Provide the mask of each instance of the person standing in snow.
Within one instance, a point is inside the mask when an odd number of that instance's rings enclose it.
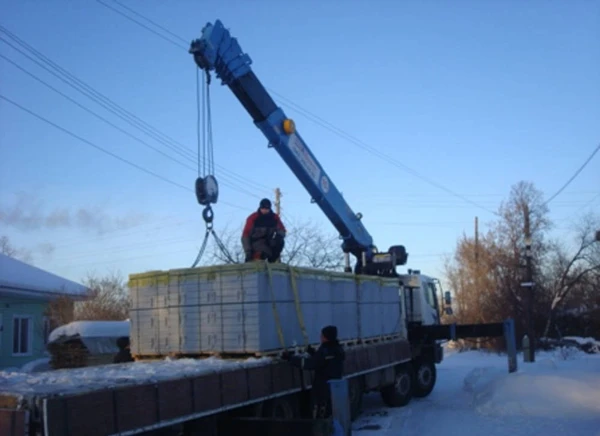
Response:
[[[131,354],[130,349],[130,341],[128,337],[119,337],[116,342],[118,349],[119,347],[119,352],[115,355],[113,359],[113,363],[117,364],[118,363],[122,363],[133,362],[134,360]]]
[[[328,381],[334,379],[339,379],[343,378],[343,365],[345,358],[345,353],[342,346],[337,339],[338,331],[336,326],[330,325],[323,328],[321,332],[321,346],[315,351],[310,345],[306,351],[310,356],[293,355],[287,351],[282,354],[282,359],[289,361],[292,365],[304,370],[314,370],[314,379],[312,384],[313,412],[313,418],[326,418],[330,417],[332,412],[330,387]]]

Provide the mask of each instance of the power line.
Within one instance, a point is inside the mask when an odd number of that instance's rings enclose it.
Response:
[[[495,215],[498,215],[498,213],[481,205],[426,177],[416,171],[405,164],[367,144],[325,120],[289,100],[271,89],[265,88],[283,100],[287,101],[292,108],[310,120],[356,145],[366,151],[422,180],[431,185],[467,202],[472,205]],[[170,39],[128,15],[106,4],[100,0],[97,0],[98,3],[112,10],[123,17],[139,25],[154,34],[187,51],[188,47],[179,44],[174,42]],[[126,6],[126,9],[180,40],[185,42],[186,41],[183,37],[179,36],[162,26],[130,8]],[[117,4],[122,5],[118,1],[114,0]]]
[[[108,9],[110,9],[142,27],[160,37],[166,41],[170,43],[179,47],[182,47],[182,45],[168,38],[164,35],[160,34],[154,30],[140,22],[124,14],[117,9],[113,7],[108,5],[100,0],[96,1]],[[121,3],[115,2],[117,3],[124,7]],[[145,18],[147,21],[151,21],[149,19]],[[170,32],[163,28],[167,32],[173,34]],[[136,13],[136,15],[141,16],[140,14]],[[126,8],[128,9],[134,12],[130,8]]]
[[[147,21],[160,29],[165,32],[185,43],[188,45],[189,41],[178,35],[170,31],[170,30],[163,26],[137,12],[131,8],[125,5],[117,0],[113,0],[113,2],[119,4],[123,8],[131,12],[135,15]],[[103,3],[99,0],[96,0],[101,3]]]
[[[75,100],[32,73],[7,57],[0,53],[0,57],[31,77],[36,80],[82,109],[98,118],[106,123],[137,141],[179,164],[188,168],[194,168],[182,162],[181,162],[169,155],[144,141],[108,120]]]
[[[581,166],[565,184],[553,195],[543,204],[548,204],[562,192],[582,171],[592,159],[600,149],[600,142],[591,154]]]
[[[448,188],[424,176],[410,167],[387,154],[375,148],[345,131],[339,128],[317,115],[303,108],[270,88],[265,88],[286,102],[289,107],[302,115],[309,120],[342,138],[373,155],[379,158],[385,162],[405,171],[406,172],[437,188],[442,190],[453,196],[459,198],[475,207],[479,208],[495,215],[499,213],[485,207],[480,204],[469,199],[463,195],[459,194]]]
[[[0,98],[36,118],[48,124],[70,136],[75,138],[84,143],[122,162],[163,181],[184,190],[194,192],[193,190],[156,173],[132,162],[78,135],[67,129],[62,127],[55,123],[12,100],[0,93]],[[234,204],[221,201],[220,203],[236,208],[243,209],[243,208]]]
[[[162,155],[167,158],[190,170],[194,171],[194,167],[178,160],[177,159],[129,132],[78,102],[74,99],[59,90],[29,71],[7,57],[0,53],[0,57],[37,81],[41,83],[56,93],[60,95],[85,111],[89,113],[138,142]],[[229,186],[233,189],[253,197],[261,198],[255,194],[254,194],[226,181],[222,184]]]
[[[82,237],[69,239],[60,244],[52,244],[53,250],[62,249],[77,249],[84,246],[87,247],[90,243],[95,242],[102,243],[107,242],[109,243],[116,238],[121,239],[131,236],[147,233],[151,233],[155,236],[159,230],[164,229],[172,230],[187,224],[198,223],[196,219],[189,219],[176,222],[157,225],[152,223],[141,224],[125,229],[106,231],[104,236],[90,238]],[[372,224],[376,225],[393,226],[414,227],[441,228],[452,228],[458,225],[465,225],[470,224],[466,221],[444,222],[397,222],[373,221]],[[133,245],[128,243],[128,247],[138,247],[138,243],[145,243],[147,239],[140,241],[134,241]],[[153,227],[129,231],[133,228],[144,226],[149,224]],[[110,247],[106,250],[113,252],[116,247]],[[70,253],[78,255],[82,253]],[[285,218],[284,213],[281,218]],[[56,260],[56,257],[51,260]]]
[[[117,238],[121,239],[125,237],[139,234],[153,232],[154,234],[158,230],[166,228],[170,229],[184,225],[184,224],[197,223],[197,219],[192,219],[175,222],[171,222],[166,224],[161,224],[159,223],[169,221],[165,219],[157,223],[147,223],[134,225],[126,229],[116,229],[107,231],[101,236],[91,238],[83,237],[79,237],[65,240],[60,244],[52,244],[54,249],[72,247],[76,247],[79,245],[88,244],[91,242],[106,242],[112,239]],[[140,228],[140,227],[151,225],[154,227],[146,228]],[[138,230],[130,231],[129,230],[138,228],[136,229]]]
[[[39,60],[32,57],[1,37],[0,40],[68,85],[72,87],[126,122],[182,156],[188,158],[195,160],[196,156],[192,152],[190,148],[180,143],[157,129],[151,125],[125,109],[57,64],[33,47],[0,24],[0,31],[2,32],[26,50],[36,56]],[[249,183],[266,190],[271,190],[268,186],[262,184],[235,173],[219,165],[215,165],[218,167],[230,177],[245,183]]]
[[[584,209],[590,206],[596,199],[600,198],[600,192],[599,192],[589,201],[583,206],[583,210]]]
[[[116,253],[125,253],[130,250],[154,248],[159,245],[162,247],[165,246],[185,242],[190,242],[189,236],[184,237],[168,238],[159,240],[153,239],[151,240],[147,239],[133,243],[122,245],[118,245],[105,248],[98,248],[90,250],[85,250],[81,252],[71,252],[65,256],[59,256],[51,260],[56,261],[68,261],[90,256],[97,256],[108,253],[112,255]]]
[[[66,265],[59,266],[60,269],[78,267],[84,267],[90,265],[98,266],[98,265],[121,264],[125,262],[137,259],[157,257],[161,256],[162,257],[175,254],[186,253],[190,251],[187,249],[181,249],[183,250],[166,251],[162,251],[158,253],[118,258],[113,260],[105,261],[100,261],[96,260],[89,262],[74,264],[70,262]],[[421,259],[445,256],[453,253],[445,252],[440,253],[423,253],[411,254],[411,259]],[[71,259],[74,260],[83,260],[83,257]]]

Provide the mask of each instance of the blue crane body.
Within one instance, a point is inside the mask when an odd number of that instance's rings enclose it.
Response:
[[[207,72],[214,71],[223,84],[227,85],[250,115],[257,126],[280,156],[296,176],[339,233],[342,240],[342,249],[346,255],[346,271],[350,270],[348,253],[354,255],[357,260],[355,272],[364,274],[395,275],[395,266],[405,264],[408,256],[403,246],[392,246],[387,253],[379,253],[370,234],[361,221],[362,215],[354,213],[298,132],[294,123],[275,102],[250,67],[252,61],[248,54],[243,52],[238,42],[223,25],[219,19],[214,24],[209,23],[203,28],[201,37],[193,41],[189,51],[193,56],[198,67]]]

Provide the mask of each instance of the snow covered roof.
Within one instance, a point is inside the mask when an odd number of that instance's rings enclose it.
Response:
[[[78,283],[66,279],[28,264],[12,257],[0,253],[0,294],[5,295],[13,295],[21,297],[42,298],[50,298],[54,296],[65,295],[82,298],[89,292],[88,288]]]
[[[102,338],[116,338],[130,335],[130,323],[128,319],[124,321],[75,321],[59,327],[53,330],[49,336],[48,341],[53,342],[62,337]]]
[[[48,340],[49,344],[63,342],[75,339],[79,339],[91,354],[103,354],[116,353],[118,350],[116,343],[117,338],[130,336],[130,320],[123,321],[75,321],[59,327],[53,330],[50,334]]]

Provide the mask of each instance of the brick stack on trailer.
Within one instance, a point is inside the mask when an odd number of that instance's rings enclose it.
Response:
[[[131,275],[129,284],[132,308],[130,313],[132,354],[141,359],[168,356],[199,356],[209,354],[232,355],[269,355],[295,345],[318,344],[321,327],[332,324],[338,326],[340,342],[375,342],[406,337],[398,279],[346,274],[306,268],[293,268],[284,264],[269,264],[258,262],[165,271],[157,271]]]

